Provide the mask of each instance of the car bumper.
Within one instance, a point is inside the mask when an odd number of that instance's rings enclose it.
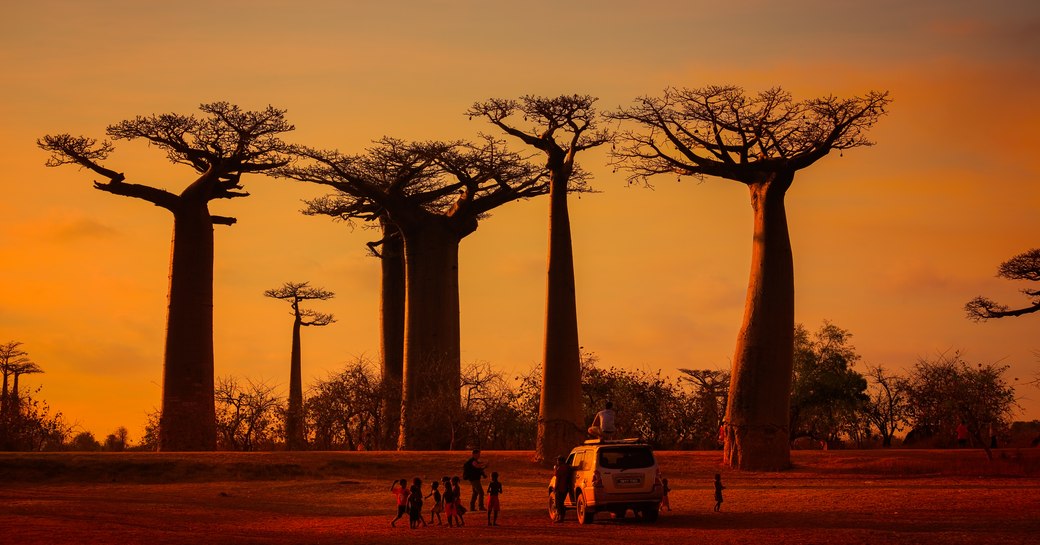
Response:
[[[586,498],[589,507],[602,507],[612,505],[616,505],[646,503],[660,503],[662,496],[662,491],[659,486],[655,486],[651,491],[645,492],[620,492],[610,493],[603,490],[593,489],[590,495],[589,490],[585,490]]]

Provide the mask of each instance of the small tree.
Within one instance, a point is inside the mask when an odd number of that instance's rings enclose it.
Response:
[[[690,446],[697,448],[717,448],[722,446],[719,441],[719,430],[723,427],[730,379],[729,371],[702,369],[704,370],[679,369],[681,381],[685,381],[693,386],[692,400],[693,404],[691,414],[693,422],[691,435],[688,439]]]
[[[139,117],[108,126],[107,135],[114,140],[143,140],[164,151],[171,162],[191,168],[198,176],[178,194],[151,185],[128,183],[124,174],[101,165],[115,149],[110,142],[66,134],[47,135],[37,141],[37,146],[51,153],[46,166],[77,165],[105,178],[108,182],[93,182],[96,189],[112,194],[139,199],[171,212],[174,222],[169,283],[168,309],[163,367],[160,449],[174,451],[213,450],[216,446],[216,430],[214,424],[213,287],[214,224],[233,225],[235,218],[210,214],[208,206],[212,200],[246,197],[239,180],[245,174],[262,172],[286,165],[288,160],[283,153],[286,147],[278,136],[294,129],[284,118],[284,111],[270,107],[261,111],[245,111],[224,101],[200,105],[205,117],[168,114]]]
[[[386,384],[370,363],[363,358],[359,358],[339,372],[331,373],[325,378],[318,380],[311,388],[306,403],[306,413],[315,448],[326,450],[335,449],[355,450],[376,448],[383,433],[382,408],[390,392],[394,387],[399,388],[399,384]]]
[[[279,433],[279,416],[284,412],[284,400],[276,393],[275,388],[262,381],[258,382],[247,379],[244,385],[240,385],[236,378],[229,376],[218,378],[215,390],[216,428],[218,432],[218,446],[224,450],[251,451],[270,447]]]
[[[1040,289],[1022,289],[1021,292],[1031,299],[1028,306],[1016,309],[1010,309],[1007,305],[999,304],[983,296],[979,296],[968,302],[965,306],[968,318],[977,322],[997,318],[1020,316],[1040,311]],[[1035,248],[1015,256],[1001,264],[998,270],[997,277],[1013,280],[1025,280],[1035,282],[1040,282],[1040,248]]]
[[[910,412],[916,429],[929,431],[938,436],[940,444],[951,444],[955,436],[955,429],[961,421],[966,425],[976,445],[984,447],[989,456],[988,441],[983,440],[983,433],[1004,429],[1009,425],[1014,411],[1018,406],[1014,389],[1003,377],[1010,366],[993,364],[969,364],[959,352],[940,354],[933,359],[922,359],[917,362],[907,381]]]
[[[121,452],[125,450],[127,446],[129,437],[127,428],[123,426],[119,426],[114,432],[107,435],[103,447],[104,450],[114,452]]]
[[[298,450],[306,447],[305,416],[303,405],[301,349],[301,328],[311,326],[319,327],[329,325],[335,321],[333,314],[322,313],[300,307],[301,302],[309,300],[327,300],[334,297],[334,293],[323,289],[310,287],[308,282],[297,283],[287,282],[281,288],[264,291],[265,296],[290,302],[293,318],[292,339],[290,363],[290,384],[288,404],[285,423],[286,445],[289,450]]]
[[[87,451],[89,452],[101,450],[101,445],[90,431],[82,431],[74,436],[70,442],[69,449],[75,451]]]
[[[887,93],[873,92],[846,100],[832,96],[797,102],[779,87],[753,95],[736,86],[712,86],[696,89],[666,89],[662,97],[641,97],[634,106],[609,114],[613,118],[636,126],[620,134],[621,144],[612,151],[615,165],[630,170],[630,181],[646,183],[650,177],[662,174],[699,177],[714,176],[742,183],[749,189],[754,219],[752,262],[743,321],[736,343],[726,421],[725,462],[731,467],[749,470],[776,470],[790,466],[789,414],[794,345],[794,269],[784,200],[797,172],[812,165],[833,151],[871,145],[864,134],[884,114],[889,101]]]
[[[863,413],[868,420],[878,431],[882,439],[882,447],[888,447],[892,446],[892,440],[896,433],[902,430],[909,421],[909,411],[910,407],[907,390],[906,379],[898,375],[891,374],[879,365],[867,367],[867,376],[869,380],[868,393],[869,398],[864,405]]]
[[[790,418],[790,441],[800,437],[808,437],[818,441],[835,442],[843,433],[853,432],[858,425],[859,411],[867,399],[866,391],[867,383],[864,377],[851,368],[860,357],[850,343],[851,333],[829,322],[825,321],[817,331],[811,334],[800,324],[795,325],[794,372],[792,383]]]

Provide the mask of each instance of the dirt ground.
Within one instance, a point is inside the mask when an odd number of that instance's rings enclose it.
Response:
[[[530,462],[530,452],[485,452],[490,470],[500,471],[504,489],[499,527],[488,527],[483,512],[467,513],[465,528],[430,527],[411,530],[403,519],[395,529],[388,524],[396,508],[389,490],[392,479],[422,477],[427,493],[432,480],[459,473],[467,452],[410,453],[386,452],[344,453],[196,453],[0,454],[0,543],[41,544],[354,544],[446,543],[455,544],[713,544],[917,544],[1038,543],[1040,529],[1040,449],[996,451],[995,461],[988,462],[981,451],[795,451],[793,470],[777,473],[744,473],[720,469],[718,452],[658,452],[659,462],[672,487],[671,507],[653,524],[599,514],[593,525],[579,525],[571,512],[564,524],[551,524],[546,513],[548,471]],[[722,512],[713,513],[712,478],[719,471],[727,488]]]

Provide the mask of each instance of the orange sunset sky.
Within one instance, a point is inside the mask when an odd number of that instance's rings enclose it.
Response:
[[[746,1],[365,1],[3,1],[0,23],[0,147],[4,166],[0,180],[0,342],[20,340],[46,374],[23,377],[55,409],[101,438],[123,424],[138,441],[148,412],[159,405],[171,220],[161,208],[92,189],[93,174],[73,167],[48,169],[34,140],[46,133],[67,132],[101,138],[107,125],[138,115],[197,112],[198,103],[226,100],[248,109],[283,107],[297,128],[286,140],[355,153],[383,135],[409,139],[473,138],[494,128],[462,114],[474,101],[494,97],[585,93],[600,97],[600,109],[612,109],[667,87],[733,83],[754,91],[781,84],[798,98],[889,90],[895,102],[870,135],[878,145],[832,155],[798,175],[787,199],[796,275],[796,320],[815,330],[825,318],[849,330],[864,362],[898,370],[945,351],[962,350],[969,361],[1010,364],[1009,379],[1029,380],[1040,366],[1040,314],[976,324],[964,318],[963,303],[980,293],[1014,306],[1026,302],[1015,283],[993,277],[999,262],[1040,244],[1040,4],[1033,0],[981,2],[952,0],[847,2],[830,0]],[[732,181],[659,178],[653,190],[626,186],[624,175],[608,168],[605,149],[578,156],[601,192],[572,199],[581,344],[604,364],[676,374],[676,368],[728,368],[743,310],[751,252],[751,214],[747,189]],[[304,200],[324,193],[319,187],[256,176],[242,178],[251,198],[213,203],[213,213],[238,217],[237,226],[216,226],[215,301],[216,374],[267,380],[287,391],[290,326],[287,304],[261,296],[286,281],[307,281],[336,292],[336,298],[312,307],[338,316],[337,324],[304,330],[304,384],[362,356],[378,361],[378,264],[364,249],[376,233],[298,214]],[[541,356],[548,201],[541,199],[501,207],[460,245],[463,362],[485,361],[510,374],[536,366]],[[179,191],[194,173],[143,144],[119,142],[106,165],[133,180]],[[1040,389],[1022,386],[1020,419],[1040,418]]]

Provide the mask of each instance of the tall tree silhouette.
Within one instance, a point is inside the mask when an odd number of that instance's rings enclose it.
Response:
[[[280,170],[285,177],[334,187],[345,204],[364,211],[371,202],[385,210],[386,219],[398,228],[404,242],[406,306],[401,414],[398,449],[441,449],[452,447],[451,427],[442,420],[453,417],[460,402],[460,347],[458,265],[459,242],[477,229],[479,219],[495,208],[512,201],[547,193],[543,172],[490,138],[481,143],[443,142],[408,143],[385,137],[363,155],[347,156],[335,151],[299,149],[300,163]]]
[[[525,96],[518,100],[492,99],[474,104],[467,113],[471,117],[484,117],[509,135],[545,154],[550,180],[549,236],[545,338],[543,360],[543,376],[535,459],[548,464],[580,442],[585,433],[580,395],[581,379],[573,256],[567,195],[571,192],[587,190],[585,174],[576,166],[575,158],[578,153],[604,144],[613,136],[597,126],[597,114],[594,107],[595,98],[587,95],[564,95],[552,98]]]
[[[1020,316],[1040,311],[1040,289],[1021,289],[1022,293],[1030,298],[1029,305],[1021,308],[1011,309],[1006,305],[997,303],[990,299],[983,296],[979,296],[966,303],[965,309],[969,319],[977,322],[995,318],[999,318]],[[1040,282],[1040,248],[1035,248],[1019,254],[1004,262],[999,266],[997,276],[1010,280],[1026,280],[1034,282]]]
[[[225,101],[200,105],[203,116],[166,114],[138,117],[109,126],[106,133],[114,140],[143,140],[165,152],[171,163],[188,166],[199,175],[178,194],[151,185],[128,183],[123,173],[101,166],[114,149],[110,142],[66,134],[48,135],[37,141],[38,146],[51,153],[47,166],[78,165],[104,177],[107,181],[93,182],[96,189],[117,195],[140,199],[171,212],[174,220],[160,424],[160,449],[169,451],[214,450],[216,443],[213,364],[213,224],[233,225],[235,218],[210,214],[208,206],[211,200],[246,197],[240,182],[241,175],[266,171],[286,164],[285,146],[278,135],[294,129],[284,118],[284,111],[270,107],[259,111],[245,111]]]
[[[265,290],[264,296],[286,301],[290,303],[294,319],[293,323],[290,365],[290,383],[288,405],[285,421],[286,444],[289,450],[298,450],[306,447],[305,430],[305,414],[303,404],[302,381],[301,328],[311,326],[319,327],[329,325],[335,321],[334,315],[301,308],[301,302],[311,300],[327,300],[334,297],[335,293],[323,289],[310,287],[308,282],[296,283],[286,281],[281,288]]]
[[[382,207],[368,200],[338,195],[328,195],[307,201],[307,206],[302,212],[306,215],[325,215],[353,226],[358,218],[368,224],[374,224],[381,234],[381,239],[367,243],[370,253],[380,260],[381,274],[380,307],[380,348],[381,376],[387,395],[380,412],[382,434],[378,439],[378,447],[385,449],[396,447],[400,424],[400,396],[404,365],[405,287],[404,242],[399,230]]]
[[[630,181],[646,182],[652,175],[715,176],[743,183],[750,191],[754,222],[752,264],[743,322],[736,343],[726,421],[725,462],[732,467],[754,471],[789,467],[788,418],[793,359],[794,303],[793,262],[784,199],[796,172],[815,163],[832,151],[870,145],[864,134],[884,113],[889,101],[887,93],[877,92],[845,99],[831,96],[798,102],[778,87],[751,96],[735,86],[712,86],[695,89],[666,89],[662,97],[640,97],[634,106],[609,114],[612,118],[636,125],[620,134],[620,143],[613,151],[614,164],[630,171]]]

